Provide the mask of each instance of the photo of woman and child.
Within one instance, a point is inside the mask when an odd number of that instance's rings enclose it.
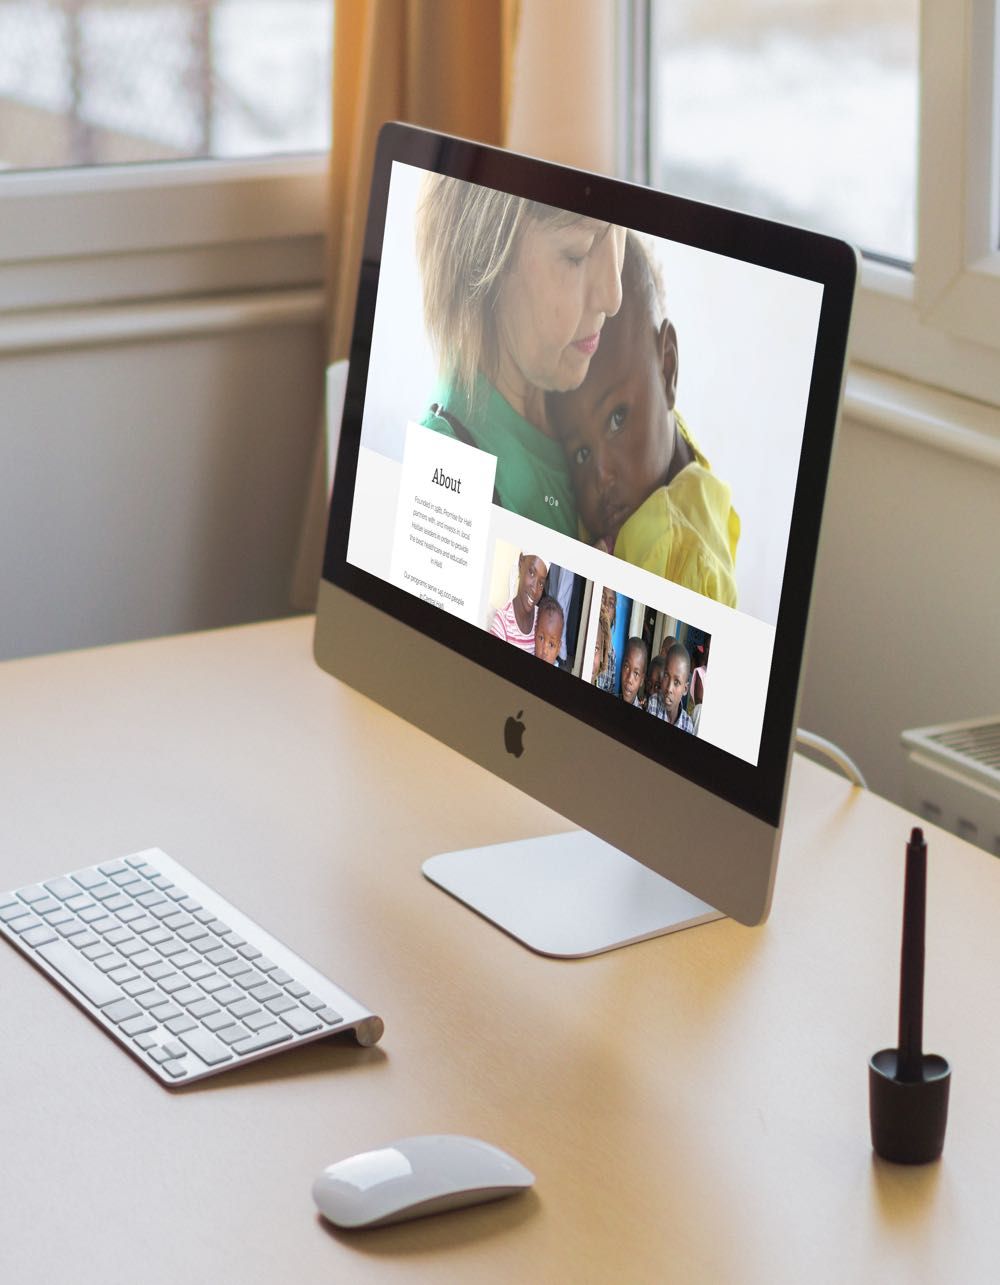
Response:
[[[443,176],[425,177],[417,210],[417,244],[426,328],[438,358],[440,377],[421,424],[497,456],[495,503],[732,607],[738,602],[734,560],[741,528],[728,485],[716,477],[676,407],[679,363],[677,332],[666,315],[659,272],[644,241],[635,232]]]
[[[604,586],[596,627],[592,684],[682,731],[697,735],[706,685],[710,637],[704,632],[633,601]],[[615,645],[617,630],[621,660],[619,668]]]
[[[488,633],[534,655],[542,661],[580,674],[579,629],[584,610],[589,603],[590,586],[583,578],[554,565],[548,565],[540,555],[521,552],[505,542],[498,540],[495,552],[487,624]]]

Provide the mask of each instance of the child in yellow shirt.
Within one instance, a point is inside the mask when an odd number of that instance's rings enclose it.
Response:
[[[731,502],[731,488],[715,476],[675,407],[678,371],[677,334],[663,312],[657,278],[644,245],[634,233],[628,232],[622,272],[622,304],[618,313],[606,320],[586,378],[576,391],[546,396],[547,413],[567,457],[580,516],[590,540],[617,557],[735,608],[736,604],[735,553],[741,525]]]

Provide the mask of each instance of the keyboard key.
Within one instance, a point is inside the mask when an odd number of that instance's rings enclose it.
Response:
[[[199,903],[190,897],[186,896],[177,901],[179,906],[190,914],[194,914],[202,909]]]
[[[255,960],[262,957],[262,952],[254,946],[245,942],[237,948],[239,954],[249,960]]]
[[[139,939],[133,937],[129,940],[121,942],[118,947],[120,953],[127,958],[132,959],[145,955],[148,950],[147,944]],[[109,937],[104,940],[110,940]]]
[[[254,1014],[259,1014],[261,1011],[259,1005],[252,1000],[244,998],[230,1006],[229,1009],[231,1015],[238,1019],[242,1020]],[[266,1021],[272,1021],[270,1015],[265,1015]]]
[[[144,969],[147,976],[158,982],[163,977],[172,975],[176,972],[167,961],[160,959],[156,963]]]
[[[117,913],[123,910],[134,907],[131,899],[120,892],[115,896],[107,899],[103,903],[106,909]]]
[[[135,906],[130,904],[128,908],[118,911],[118,917],[121,922],[132,926],[132,932],[140,931],[135,926],[139,921],[146,918],[144,910],[140,907]]]
[[[155,1018],[158,1022],[164,1023],[173,1018],[181,1015],[181,1010],[170,1002],[154,1006],[148,1010],[151,1017]]]
[[[248,993],[260,1003],[264,1003],[281,995],[283,993],[278,988],[268,981],[262,980],[249,989]]]
[[[0,921],[9,923],[19,918],[31,914],[27,906],[20,902],[12,902],[0,909]]]
[[[214,994],[223,989],[229,988],[229,980],[217,974],[200,979],[200,984],[203,990],[210,994]]]
[[[105,882],[104,878],[97,870],[82,870],[70,876],[81,887],[88,891],[92,888]]]
[[[126,872],[128,868],[122,861],[114,861],[97,866],[100,873],[108,877]]]
[[[184,950],[171,957],[171,962],[175,969],[186,969],[201,962],[200,957],[195,953],[189,950]]]
[[[255,961],[257,968],[261,971],[269,974],[278,967],[275,963],[265,956],[262,956]]]
[[[154,1008],[167,1002],[167,997],[156,987],[150,987],[152,988],[144,992],[135,992],[134,997],[139,1005],[143,1008],[148,1010]]]
[[[342,1016],[330,1007],[325,1007],[318,1011],[318,1015],[325,1022],[332,1025],[340,1023],[344,1020]]]
[[[238,1054],[245,1055],[288,1040],[292,1038],[291,1030],[274,1023],[257,1032],[247,1039],[231,1045]]]
[[[281,1020],[288,1024],[298,1035],[306,1034],[322,1028],[322,1022],[313,1014],[300,1008],[296,1008],[285,1012],[281,1016]]]
[[[181,911],[175,910],[175,912],[163,918],[162,923],[176,933],[179,929],[190,926],[194,923],[189,916]]]
[[[94,962],[97,968],[104,973],[110,973],[116,969],[123,966],[125,962],[123,958],[115,952],[97,959]]]
[[[120,997],[120,990],[115,983],[108,979],[66,941],[57,940],[37,948],[37,954],[96,1006],[100,1007]]]
[[[119,927],[119,923],[116,918],[102,913],[100,917],[90,920],[89,923],[92,930],[103,934],[114,930]]]
[[[226,976],[233,979],[244,973],[250,972],[252,968],[248,961],[241,959],[235,959],[221,965],[220,971]]]
[[[111,931],[105,934],[105,941],[117,946],[122,943],[130,941],[137,942],[137,940],[129,929],[125,927],[118,927]],[[139,943],[140,948],[144,948],[145,943]]]
[[[102,1011],[111,1020],[117,1024],[140,1014],[140,1009],[131,999],[120,999],[115,1002],[105,1006]]]
[[[161,1064],[161,1069],[170,1076],[175,1079],[180,1078],[186,1073],[186,1068],[184,1062],[180,1060],[169,1060]]]
[[[244,939],[234,932],[230,931],[222,935],[222,941],[231,948],[235,950],[242,946],[247,945]]]
[[[235,983],[244,989],[249,991],[264,984],[268,984],[265,979],[255,970],[251,968],[245,973],[238,975],[234,978]]]
[[[151,1034],[147,1033],[145,1034],[139,1034],[134,1037],[134,1043],[146,1052],[157,1044],[156,1038]]]
[[[75,934],[72,938],[72,945],[79,950],[83,950],[84,948],[97,943],[99,939],[93,934],[88,931],[84,931],[79,934]]]
[[[238,1023],[222,1029],[218,1032],[218,1038],[226,1044],[231,1045],[247,1038],[250,1033],[246,1027]]]
[[[205,999],[204,993],[197,987],[189,984],[171,994],[174,1002],[182,1004],[188,1009],[193,1004]]]
[[[215,993],[214,997],[218,1003],[228,1006],[239,1001],[243,998],[243,992],[239,989],[233,986],[227,986],[227,987]]]
[[[211,935],[206,933],[203,925],[190,920],[187,925],[176,929],[178,937],[190,944],[195,941],[204,937],[209,941],[215,941]]]
[[[308,989],[296,980],[287,984],[285,988],[288,994],[295,998],[300,999],[309,994]]]
[[[188,1010],[198,1021],[202,1021],[211,1014],[220,1012],[218,1007],[213,1000],[207,997],[203,997],[188,1005]]]
[[[121,871],[113,874],[109,876],[112,882],[118,886],[127,888],[140,882],[141,878],[136,871],[129,868],[125,868]]]
[[[148,994],[154,990],[153,983],[144,977],[140,976],[133,981],[128,981],[121,983],[121,987],[124,992],[132,997],[140,996]]]
[[[88,924],[105,917],[106,913],[101,905],[92,905],[78,912],[79,918]]]
[[[46,916],[52,912],[59,911],[63,909],[61,902],[53,897],[47,895],[30,903],[34,913]]]
[[[153,907],[164,904],[170,904],[160,891],[152,888],[150,891],[138,894],[135,899],[139,904],[147,908]]]
[[[274,1019],[272,1014],[261,1011],[254,1014],[250,1014],[243,1018],[244,1024],[255,1032],[273,1024]]]
[[[129,965],[123,965],[120,967],[109,971],[108,976],[120,986],[124,986],[124,984],[138,979],[140,975],[136,970]]]
[[[131,929],[134,933],[141,934],[160,929],[158,922],[146,914],[145,910],[139,907],[134,907],[133,910],[138,912],[139,917],[129,921]],[[124,921],[126,916],[123,914],[119,917]]]
[[[72,918],[70,918],[66,923],[60,923],[57,927],[57,932],[62,936],[67,938],[85,934],[90,935],[87,926]]]
[[[167,1020],[164,1024],[173,1034],[178,1035],[196,1028],[197,1024],[195,1020],[186,1014],[181,1014],[180,1016]]]
[[[156,1030],[156,1023],[147,1014],[142,1014],[121,1023],[120,1028],[125,1034],[133,1037],[142,1034]]]
[[[158,874],[151,877],[152,884],[158,889],[165,892],[171,889],[175,886],[169,878],[161,874]]]
[[[30,905],[45,899],[48,895],[44,888],[37,885],[30,885],[18,890],[17,894],[21,901]]]
[[[79,894],[79,887],[66,877],[61,877],[45,882],[44,887],[52,896],[64,901],[70,899]]]
[[[41,946],[49,942],[57,940],[57,934],[45,925],[39,925],[28,929],[21,934],[22,940],[26,942],[29,946],[36,947]]]
[[[202,1025],[209,1030],[215,1032],[220,1031],[225,1028],[235,1026],[235,1021],[229,1013],[224,1011],[209,1015],[202,1019]]]
[[[142,932],[141,934],[148,945],[158,947],[163,943],[167,941],[172,940],[172,936],[168,930],[164,929],[161,925],[157,925],[154,929]]]
[[[285,986],[294,980],[291,975],[281,969],[273,969],[269,975],[271,981],[278,985]]]
[[[189,980],[184,976],[178,973],[174,973],[159,980],[159,985],[162,990],[169,995],[173,994],[189,987]]]
[[[87,890],[94,899],[102,902],[118,895],[118,890],[116,886],[104,880],[100,883],[92,886]]]
[[[161,957],[153,951],[147,949],[130,957],[132,963],[136,966],[143,969],[148,969],[156,966],[162,963]]]
[[[185,944],[174,939],[158,944],[156,948],[163,957],[170,958],[186,950]]]
[[[216,966],[233,961],[236,957],[233,952],[226,947],[220,946],[205,955],[208,961]]]
[[[64,902],[67,908],[76,913],[94,907],[94,902],[85,894],[78,891],[76,895],[66,898]]]
[[[324,1006],[324,1001],[315,995],[311,993],[301,997],[301,1004],[311,1011],[317,1011]]]
[[[105,942],[99,940],[94,944],[83,948],[82,955],[90,960],[94,960],[112,953],[112,947],[108,946]]]
[[[199,981],[215,974],[211,966],[199,960],[196,964],[190,965],[183,970],[192,981]]]
[[[209,1066],[213,1066],[228,1061],[232,1060],[233,1055],[220,1041],[206,1031],[196,1028],[181,1035],[181,1041]]]
[[[266,1002],[265,1006],[273,1015],[279,1015],[296,1007],[294,999],[280,993],[278,997]]]
[[[182,1044],[176,1040],[172,1040],[163,1044],[164,1051],[172,1058],[179,1058],[184,1056],[186,1051]]]

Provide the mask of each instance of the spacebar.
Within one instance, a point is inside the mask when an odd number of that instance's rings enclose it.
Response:
[[[58,941],[38,947],[35,952],[77,989],[95,1006],[100,1007],[121,996],[121,989],[78,952],[75,947],[64,941]]]

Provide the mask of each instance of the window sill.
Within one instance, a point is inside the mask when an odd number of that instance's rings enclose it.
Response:
[[[869,367],[852,364],[848,374],[843,410],[845,417],[868,426],[938,449],[955,456],[1000,469],[1000,409]]]

